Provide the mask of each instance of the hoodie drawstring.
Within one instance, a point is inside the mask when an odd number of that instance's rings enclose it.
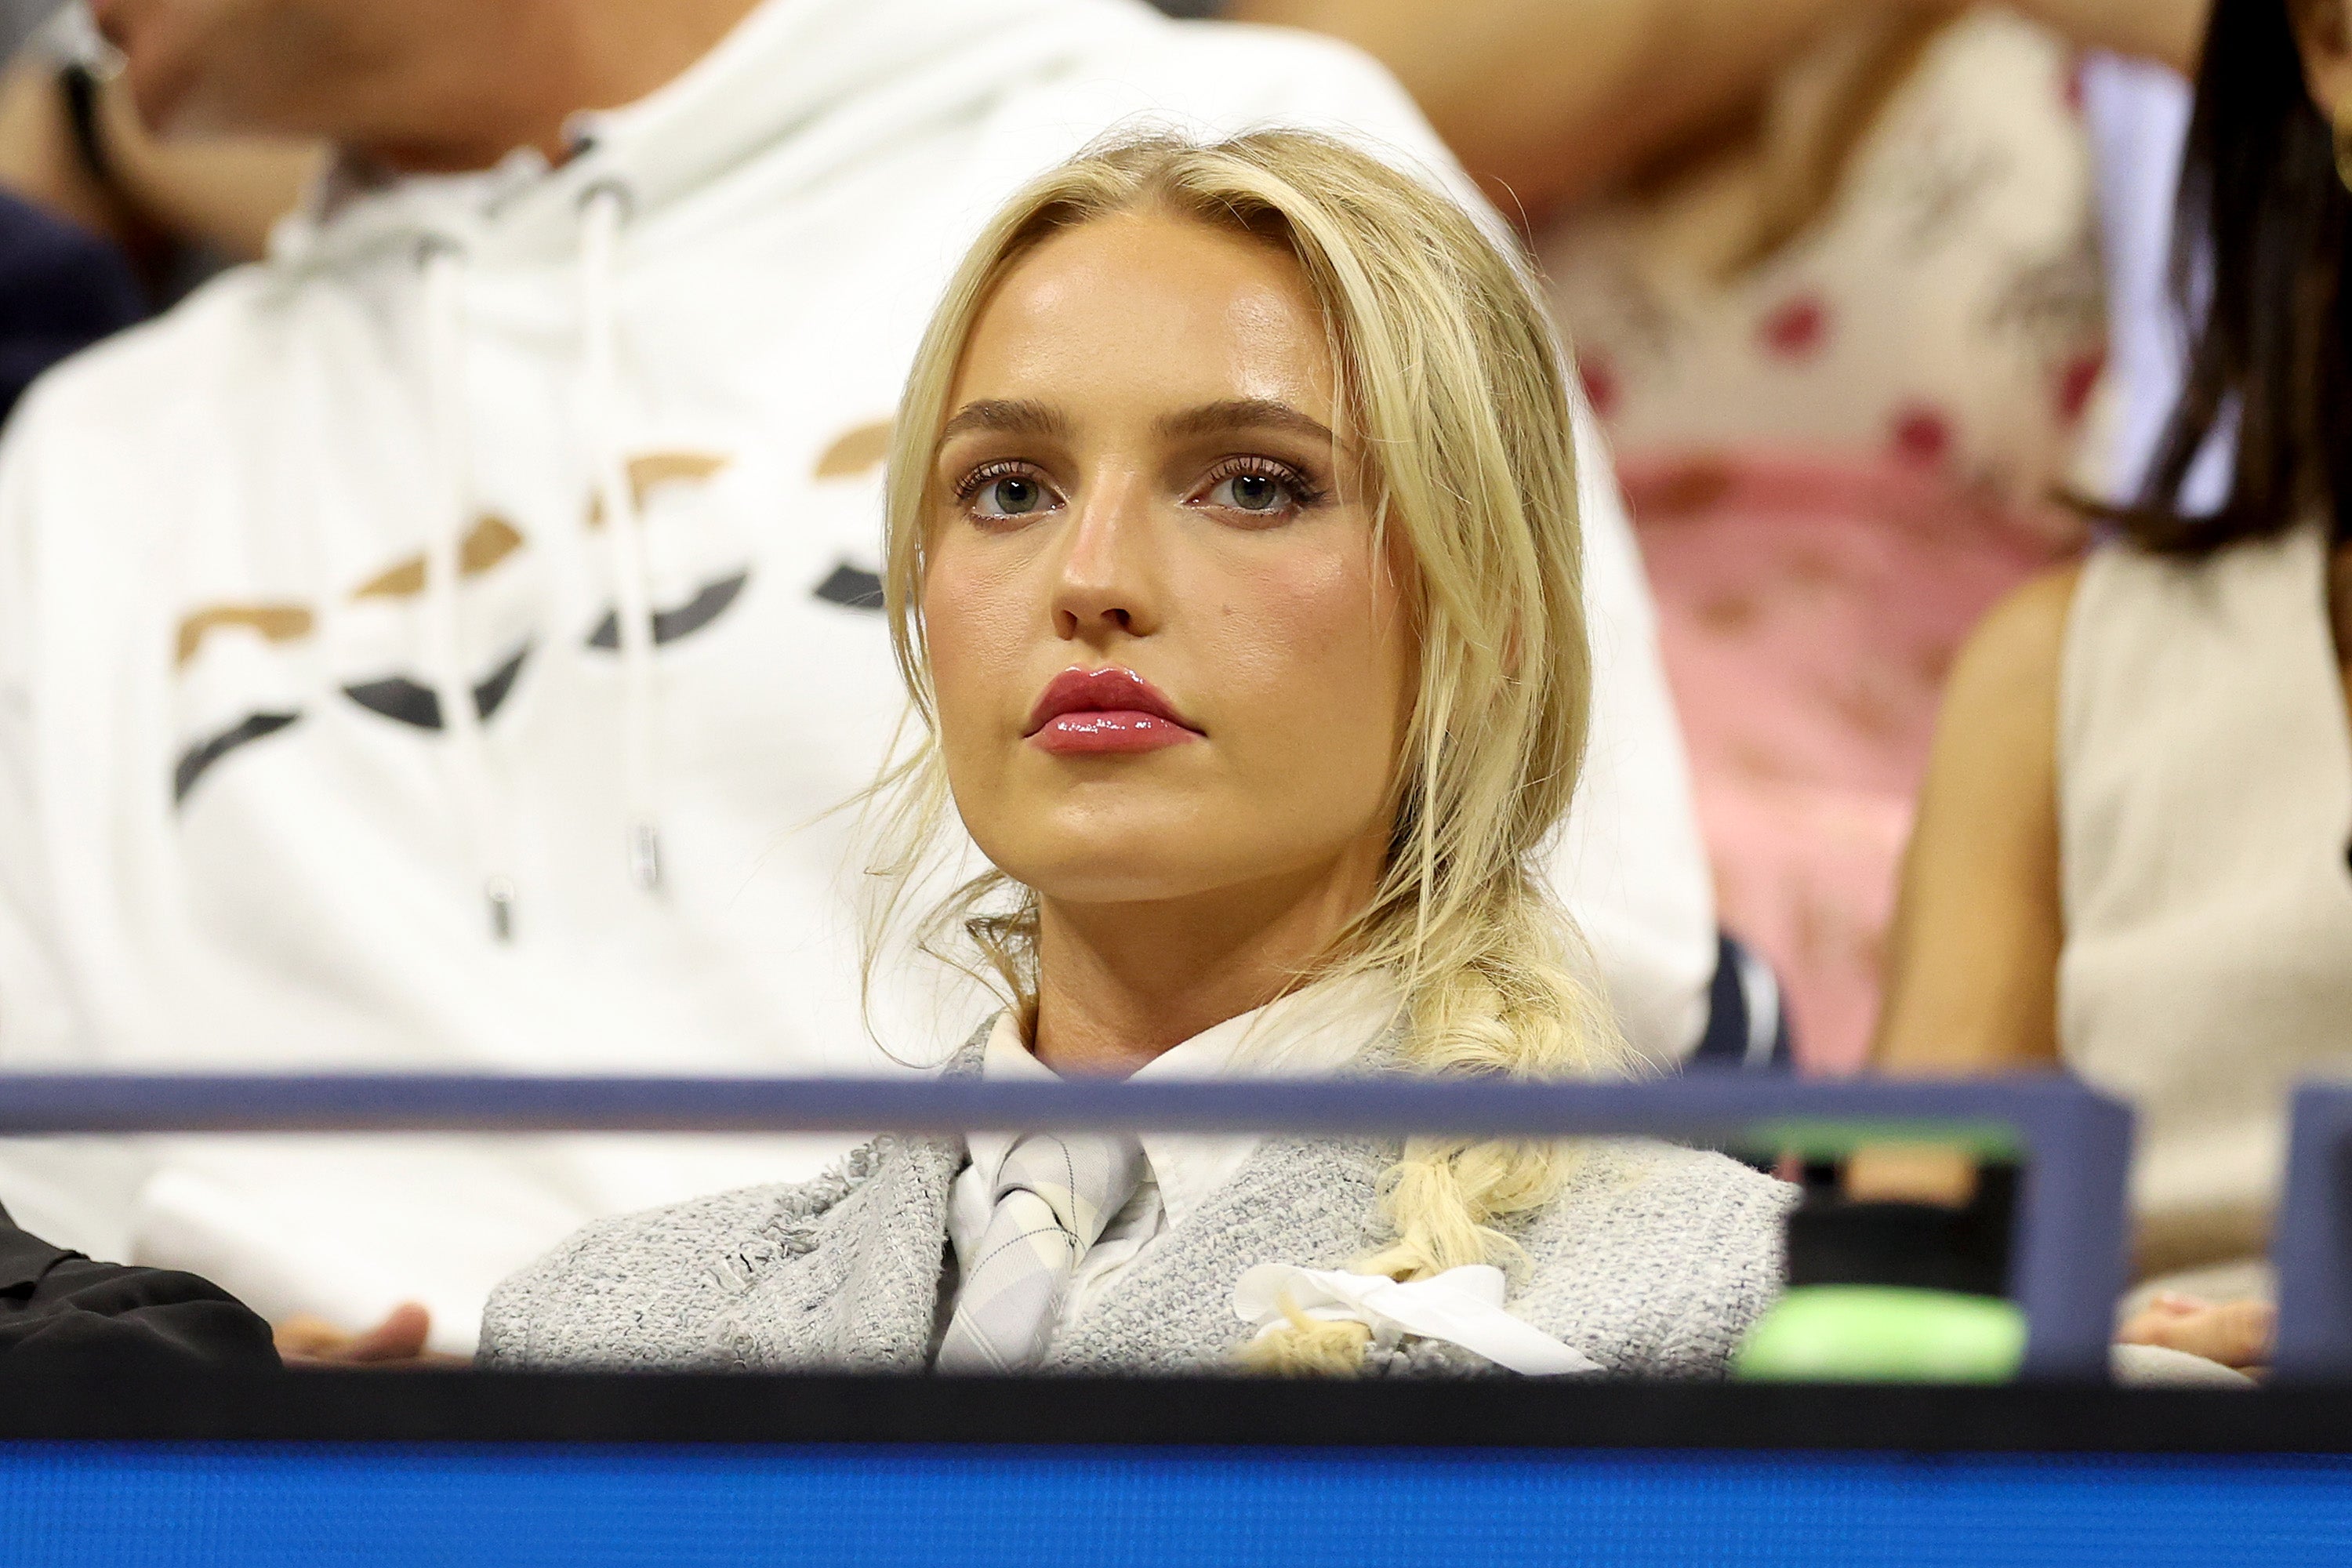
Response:
[[[425,348],[435,468],[442,488],[434,510],[439,523],[425,539],[424,609],[430,678],[447,741],[468,853],[482,881],[493,934],[500,942],[512,940],[516,886],[507,869],[504,837],[492,800],[480,716],[467,672],[460,606],[464,546],[473,510],[467,413],[463,320],[464,260],[453,244],[429,241],[423,258]]]
[[[611,554],[623,706],[622,774],[630,874],[643,889],[657,891],[663,881],[661,841],[654,801],[658,712],[653,657],[655,632],[641,510],[623,455],[619,429],[621,399],[614,276],[620,235],[630,205],[626,190],[609,181],[592,185],[583,196],[580,284],[583,347],[583,403],[594,489]]]

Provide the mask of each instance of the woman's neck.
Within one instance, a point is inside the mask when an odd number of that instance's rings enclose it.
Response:
[[[1181,899],[1128,904],[1077,904],[1041,898],[1037,949],[1039,1005],[1032,1047],[1040,1062],[1062,1074],[1126,1077],[1203,1030],[1272,1002],[1297,987],[1371,898],[1379,867],[1349,860],[1314,873]]]

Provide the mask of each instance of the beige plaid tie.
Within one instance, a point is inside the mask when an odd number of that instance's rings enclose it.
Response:
[[[1078,1262],[1137,1188],[1144,1161],[1137,1139],[1095,1134],[1035,1133],[1013,1144],[998,1173],[991,1218],[964,1278],[935,1363],[939,1371],[982,1374],[1016,1373],[1033,1367],[1042,1359]]]

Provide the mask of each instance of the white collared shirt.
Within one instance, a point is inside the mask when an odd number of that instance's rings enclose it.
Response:
[[[1360,978],[1321,983],[1211,1027],[1171,1048],[1132,1075],[1132,1081],[1313,1078],[1335,1074],[1389,1029],[1400,1015],[1393,988]],[[1145,1132],[1139,1138],[1146,1165],[1136,1192],[1079,1262],[1056,1325],[1056,1337],[1118,1277],[1167,1233],[1182,1225],[1244,1165],[1264,1140],[1259,1134],[1212,1135]],[[967,1140],[971,1162],[955,1179],[949,1195],[949,1234],[961,1271],[988,1227],[997,1174],[1016,1137],[1002,1131],[973,1131]],[[1002,1081],[1058,1081],[1058,1076],[1034,1058],[1012,1012],[1000,1015],[984,1047],[982,1076]]]

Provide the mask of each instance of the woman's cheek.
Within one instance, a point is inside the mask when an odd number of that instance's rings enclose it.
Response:
[[[983,574],[962,570],[952,555],[936,564],[927,580],[924,605],[925,629],[943,741],[951,752],[972,745],[995,726],[997,710],[1013,698],[1006,689],[1021,651],[1006,610]]]
[[[1342,556],[1288,560],[1227,585],[1213,660],[1226,716],[1252,715],[1252,721],[1224,731],[1244,773],[1290,803],[1287,812],[1321,832],[1378,805],[1393,764],[1402,704],[1394,624],[1365,560]]]
[[[1391,678],[1385,666],[1393,662],[1382,644],[1383,605],[1368,561],[1359,552],[1303,556],[1234,584],[1225,602],[1224,642],[1238,673],[1248,673],[1253,684],[1285,688],[1300,700],[1314,692],[1324,706],[1355,699],[1371,700]]]

